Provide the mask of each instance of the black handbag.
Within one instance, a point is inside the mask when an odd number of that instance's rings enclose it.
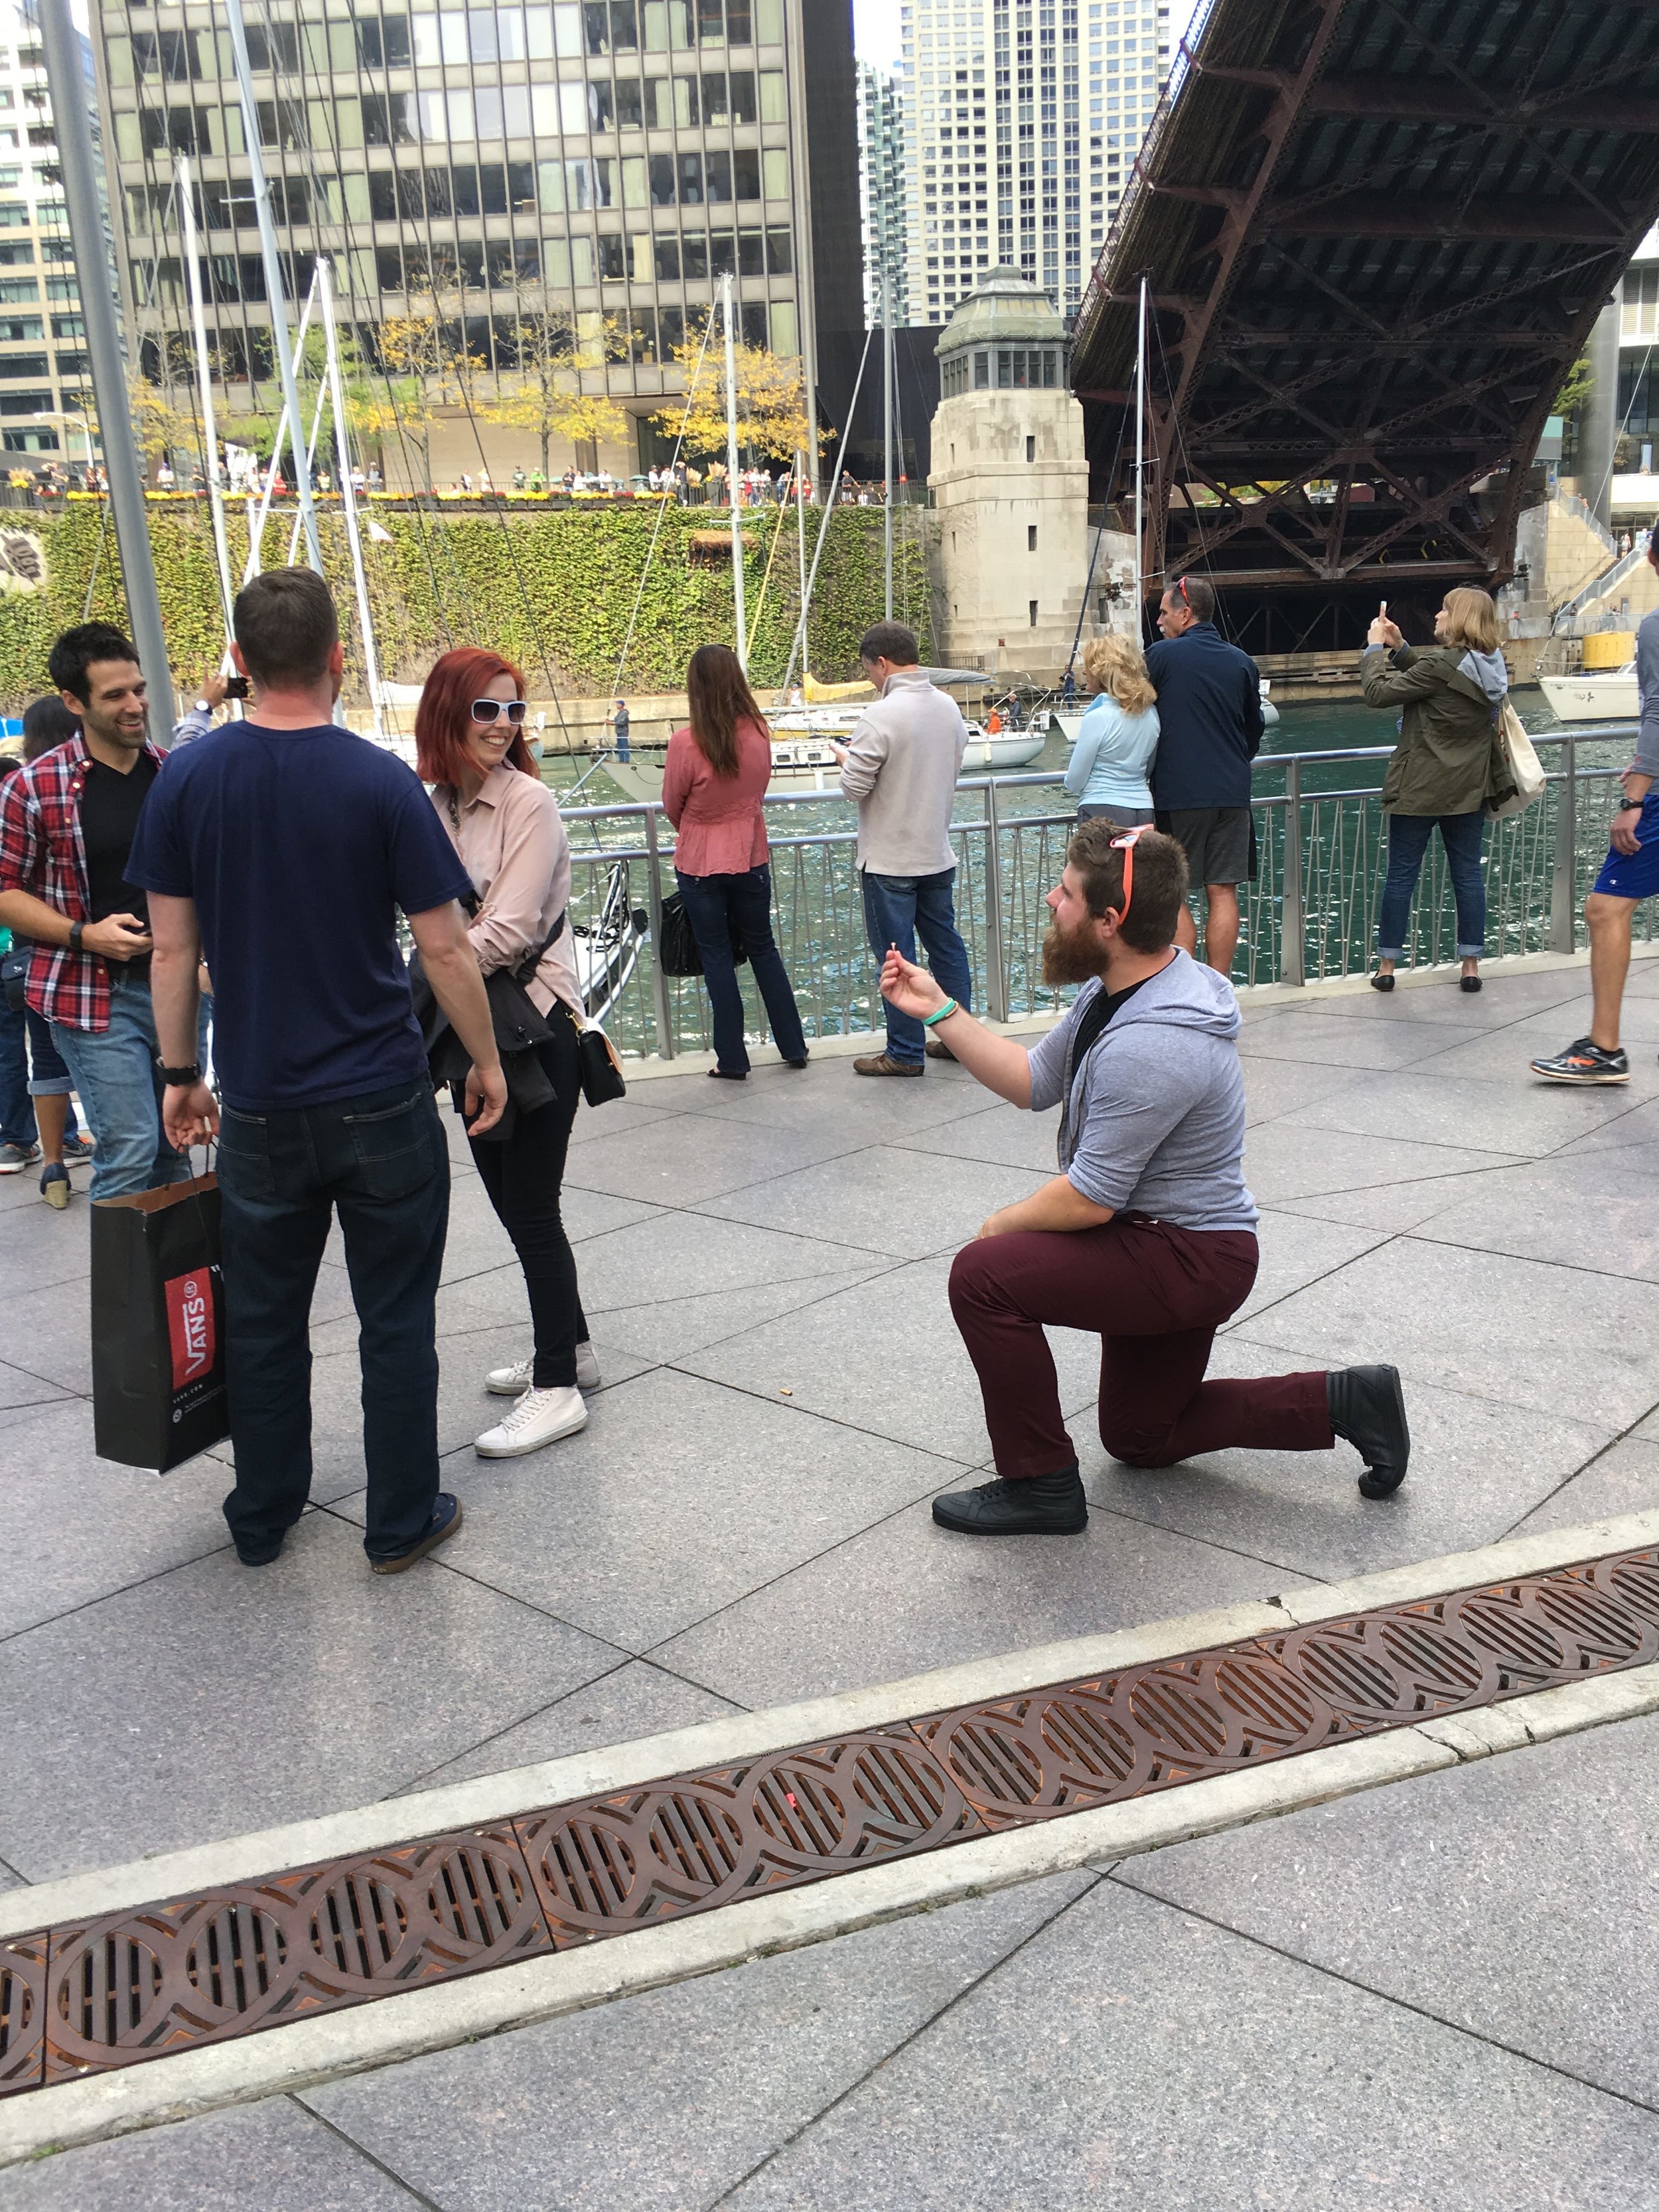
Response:
[[[508,1094],[507,1109],[481,1140],[507,1140],[520,1113],[532,1113],[554,1102],[556,1094],[536,1048],[552,1040],[553,1030],[528,995],[528,987],[544,955],[562,933],[567,916],[562,913],[544,940],[514,969],[494,970],[483,979]],[[414,1011],[422,1030],[430,1079],[435,1089],[448,1085],[459,1111],[471,1059],[434,994],[417,951],[410,957],[409,973]]]
[[[590,1109],[625,1097],[626,1089],[620,1059],[613,1042],[602,1029],[589,1024],[577,1017],[579,1059],[582,1093]]]
[[[662,900],[660,928],[658,939],[658,957],[664,975],[678,977],[702,977],[705,972],[702,955],[680,893],[677,890]],[[736,929],[728,926],[734,963],[744,964],[748,958],[746,948]]]

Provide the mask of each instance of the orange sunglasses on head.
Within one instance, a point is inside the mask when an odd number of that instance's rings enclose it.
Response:
[[[1156,825],[1142,823],[1111,842],[1109,849],[1123,851],[1125,854],[1123,864],[1123,902],[1118,916],[1118,927],[1121,931],[1130,910],[1133,879],[1133,853],[1138,839]]]

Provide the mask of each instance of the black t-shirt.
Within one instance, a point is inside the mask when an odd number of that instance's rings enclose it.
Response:
[[[1152,977],[1146,977],[1115,994],[1109,994],[1103,988],[1094,998],[1082,1016],[1073,1046],[1073,1066],[1074,1073],[1116,1013]]]
[[[125,872],[140,813],[157,773],[155,763],[143,752],[125,775],[96,760],[89,760],[82,793],[80,815],[89,893],[89,919],[95,921],[126,912],[148,923],[146,893],[126,880]],[[140,963],[131,963],[128,973]]]

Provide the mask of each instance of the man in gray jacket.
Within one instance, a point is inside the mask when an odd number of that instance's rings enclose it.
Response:
[[[912,960],[919,933],[936,978],[964,1007],[971,1003],[971,969],[953,917],[955,861],[949,834],[957,782],[967,742],[966,725],[954,701],[931,684],[921,669],[916,636],[901,623],[884,622],[873,625],[860,641],[860,660],[882,696],[860,716],[850,745],[834,748],[842,765],[841,790],[858,807],[858,859],[869,941],[878,963],[894,945]],[[884,1051],[854,1061],[860,1076],[921,1077],[925,1072],[925,1055],[953,1057],[943,1042],[928,1037],[919,1020],[889,1004]]]
[[[1019,1108],[1060,1107],[1057,1176],[1029,1197],[992,1215],[954,1261],[949,1288],[953,1313],[979,1376],[998,1479],[934,1500],[936,1522],[972,1534],[1078,1534],[1088,1519],[1076,1450],[1064,1425],[1047,1325],[1099,1333],[1103,1342],[1097,1426],[1108,1454],[1130,1466],[1160,1467],[1231,1448],[1315,1451],[1345,1437],[1365,1462],[1358,1487],[1368,1498],[1389,1496],[1406,1474],[1410,1441],[1398,1370],[1384,1364],[1248,1380],[1205,1380],[1214,1333],[1248,1298],[1257,1271],[1256,1211],[1241,1175],[1246,1111],[1236,1042],[1241,1019],[1231,984],[1171,942],[1187,891],[1187,861],[1177,841],[1146,828],[1126,833],[1103,817],[1084,823],[1072,839],[1042,952],[1046,982],[1084,985],[1069,1013],[1032,1049],[982,1029],[921,969],[890,954],[883,970],[883,994],[915,1018],[946,1033],[956,1057],[985,1085]]]

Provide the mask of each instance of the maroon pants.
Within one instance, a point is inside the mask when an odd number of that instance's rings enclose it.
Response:
[[[949,1284],[953,1314],[977,1371],[998,1474],[1005,1479],[1036,1477],[1064,1470],[1078,1457],[1062,1419],[1054,1363],[1043,1332],[1044,1323],[1100,1333],[1103,1340],[1098,1417],[1101,1438],[1113,1457],[1134,1466],[1159,1467],[1236,1445],[1293,1451],[1329,1449],[1334,1443],[1323,1370],[1255,1381],[1204,1381],[1214,1332],[1247,1298],[1257,1272],[1258,1246],[1251,1232],[1195,1232],[1129,1214],[1092,1231],[1018,1232],[977,1241],[957,1253]]]

